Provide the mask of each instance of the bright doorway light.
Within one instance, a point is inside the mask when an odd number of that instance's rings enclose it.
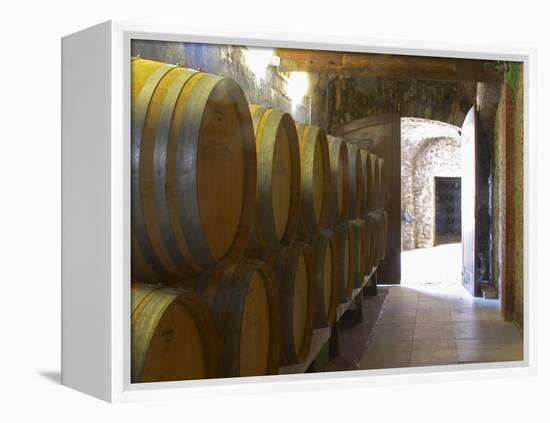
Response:
[[[287,86],[287,96],[291,99],[293,111],[295,111],[297,106],[302,100],[308,91],[309,87],[309,78],[307,72],[291,72],[288,79]]]
[[[274,54],[273,50],[268,48],[260,48],[248,47],[244,52],[246,64],[247,66],[255,76],[257,82],[259,82],[264,79],[265,79],[268,66],[272,65]]]
[[[297,103],[301,101],[307,92],[309,87],[309,80],[307,72],[291,72],[288,79],[287,90],[287,96],[291,99],[293,103]]]

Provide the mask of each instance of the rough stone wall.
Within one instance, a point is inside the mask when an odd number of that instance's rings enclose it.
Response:
[[[413,180],[412,184],[414,200],[414,232],[415,246],[419,248],[430,247],[434,245],[435,209],[435,176],[450,177],[461,177],[461,146],[459,138],[449,138],[445,137],[427,140],[419,150],[413,160],[412,167]]]
[[[491,206],[493,221],[492,220],[491,234],[493,243],[492,256],[492,274],[493,284],[498,290],[500,299],[502,294],[504,272],[503,265],[505,258],[505,253],[504,249],[506,208],[504,203],[506,196],[506,151],[505,128],[505,105],[503,99],[499,102],[495,120],[495,133],[493,147],[493,160],[491,164],[492,181],[491,194]]]
[[[468,110],[475,102],[476,85],[470,82],[433,81],[388,79],[369,77],[335,77],[329,85],[329,111],[331,127],[335,127],[362,117],[398,112],[403,116],[422,118],[445,122],[455,125],[461,126]]]
[[[523,83],[519,83],[518,87],[514,91],[512,115],[514,132],[514,152],[512,165],[516,183],[513,185],[512,193],[514,212],[514,220],[512,229],[514,232],[515,245],[513,247],[512,274],[514,297],[514,304],[513,319],[523,327],[523,297],[524,291],[523,287],[524,279],[524,241],[523,236],[524,228],[523,224],[524,212],[524,194],[523,190],[524,172],[524,132],[523,109],[524,94]],[[521,67],[519,71],[519,80],[523,81],[523,68]]]
[[[434,176],[460,176],[461,167],[460,162],[460,152],[456,146],[460,146],[459,128],[442,122],[416,118],[401,118],[401,179],[402,183],[401,192],[402,213],[409,212],[413,219],[412,223],[402,222],[402,248],[406,250],[433,245],[433,227],[428,229],[429,222],[433,222],[434,205],[433,201],[433,185]],[[430,155],[429,159],[438,161],[424,170],[414,166],[419,162],[427,162],[426,154]],[[414,192],[420,192],[420,197],[416,197]],[[451,143],[443,142],[446,140],[455,140]],[[437,154],[432,154],[435,148]],[[418,239],[416,233],[421,234]],[[421,180],[416,180],[418,175]],[[442,172],[441,174],[432,172]]]
[[[492,234],[494,247],[493,252],[493,277],[501,288],[504,316],[514,321],[523,328],[524,312],[523,302],[524,288],[524,240],[523,236],[524,200],[523,186],[524,176],[524,163],[523,154],[524,142],[523,111],[523,70],[520,64],[512,64],[507,73],[496,115],[493,172],[494,177],[493,194],[493,218]]]
[[[328,79],[327,75],[308,74],[310,88],[302,100],[293,103],[287,91],[289,73],[280,72],[276,66],[266,66],[264,75],[260,77],[254,73],[248,64],[246,58],[247,48],[242,46],[170,42],[146,40],[133,40],[130,54],[148,59],[175,64],[231,78],[238,83],[250,103],[265,105],[290,113],[296,121],[315,124],[326,128],[326,88]]]

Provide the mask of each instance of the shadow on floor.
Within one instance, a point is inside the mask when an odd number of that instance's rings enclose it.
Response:
[[[39,371],[37,372],[40,376],[54,384],[61,384],[61,373],[58,369],[53,371]]]
[[[387,288],[378,289],[378,295],[364,298],[363,303],[363,322],[357,322],[343,318],[339,321],[340,329],[340,350],[338,355],[332,359],[327,367],[326,371],[357,370],[361,358],[379,320],[388,292]]]

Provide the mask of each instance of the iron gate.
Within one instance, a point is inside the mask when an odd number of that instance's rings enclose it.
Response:
[[[435,177],[435,243],[440,244],[457,242],[461,241],[461,177]]]

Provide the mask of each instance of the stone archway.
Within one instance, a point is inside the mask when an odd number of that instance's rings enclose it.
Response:
[[[416,248],[434,247],[435,205],[435,184],[434,180],[435,176],[450,177],[461,177],[460,142],[459,138],[433,138],[426,142],[416,155],[413,164],[414,221],[415,243]]]
[[[401,147],[402,163],[401,167],[402,189],[402,212],[404,217],[402,227],[402,244],[403,250],[418,248],[430,247],[434,245],[435,200],[434,185],[434,177],[439,176],[461,176],[461,167],[460,134],[458,127],[442,122],[416,118],[401,118]]]

